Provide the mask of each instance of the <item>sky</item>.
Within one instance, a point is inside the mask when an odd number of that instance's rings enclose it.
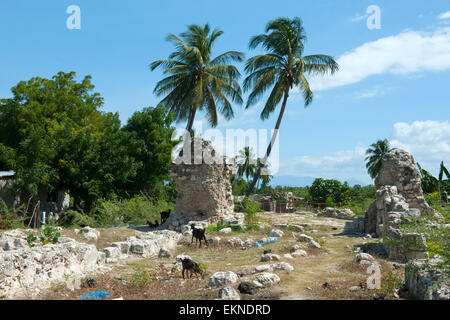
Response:
[[[0,98],[11,97],[10,89],[19,82],[36,76],[49,78],[61,71],[76,71],[79,80],[90,74],[95,88],[105,99],[103,111],[118,112],[123,125],[136,110],[155,105],[162,99],[153,94],[154,85],[163,78],[160,70],[150,71],[149,64],[153,61],[165,58],[173,51],[173,45],[165,40],[168,33],[179,34],[186,30],[186,25],[207,23],[225,32],[215,43],[213,57],[230,50],[242,51],[247,59],[262,51],[247,49],[250,36],[263,33],[267,22],[278,17],[301,17],[308,38],[304,54],[325,54],[333,56],[341,66],[338,74],[317,78],[308,76],[314,95],[314,101],[305,109],[301,94],[294,90],[289,98],[279,134],[278,147],[270,161],[274,172],[273,184],[304,185],[319,177],[363,184],[373,183],[365,169],[364,150],[379,139],[389,138],[392,146],[408,150],[422,167],[437,176],[440,162],[450,163],[450,96],[450,2],[446,0],[421,1],[403,0],[382,0],[260,1],[171,0],[161,1],[51,0],[41,1],[1,0],[0,5]],[[264,122],[259,117],[265,98],[248,110],[234,104],[235,118],[229,121],[219,117],[218,129],[226,136],[226,129],[267,129],[269,134],[278,116],[279,108]],[[66,24],[72,13],[65,12],[71,4],[80,7],[80,29],[69,29]],[[379,8],[379,28],[370,28],[374,12],[366,9],[374,5]],[[204,131],[209,128],[203,114],[198,114],[196,126]],[[244,63],[237,63],[244,80]],[[185,124],[181,123],[176,126],[182,128]]]

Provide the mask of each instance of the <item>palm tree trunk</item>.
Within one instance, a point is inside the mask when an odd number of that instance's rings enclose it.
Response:
[[[257,171],[250,186],[247,191],[246,196],[249,196],[252,192],[261,174],[261,171],[268,158],[269,157],[272,150],[272,148],[278,135],[278,131],[280,127],[281,122],[285,109],[288,97],[289,97],[289,88],[287,88],[285,92],[279,116],[276,123],[275,130],[273,134],[265,155],[263,160],[258,167]]]
[[[196,108],[192,109],[194,110],[191,110],[187,124],[186,129],[189,133],[190,135],[192,128],[196,112]]]

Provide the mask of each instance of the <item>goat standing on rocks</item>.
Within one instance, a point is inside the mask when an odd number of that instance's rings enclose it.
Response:
[[[198,274],[200,274],[203,280],[203,273],[200,268],[198,264],[192,260],[188,258],[186,258],[182,260],[182,275],[184,280],[185,278],[185,270],[186,272],[186,276],[190,277],[191,279],[192,273],[196,273],[195,274],[198,279]]]
[[[169,217],[171,212],[171,209],[167,210],[169,211],[164,211],[160,213],[161,219],[161,224],[164,224]]]
[[[207,241],[205,235],[205,230],[201,228],[196,228],[194,224],[191,225],[192,231],[192,238],[191,245],[193,242],[194,236],[196,239],[196,246],[197,244],[198,239],[200,243],[199,248],[201,248],[201,241],[204,240],[206,245],[207,246],[208,246]]]

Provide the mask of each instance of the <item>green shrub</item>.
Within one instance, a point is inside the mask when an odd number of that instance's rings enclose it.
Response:
[[[1,198],[0,200],[0,230],[5,229],[13,229],[20,228],[24,227],[24,217],[20,216],[22,208],[22,207],[16,210],[12,211],[10,211],[7,207],[5,203]]]
[[[127,224],[142,225],[155,220],[160,221],[160,212],[168,209],[172,209],[174,205],[162,200],[157,201],[148,199],[145,195],[140,195],[130,199],[107,201],[99,204],[90,215],[71,210],[65,212],[60,216],[59,224],[68,227],[82,227],[86,226],[97,227],[109,227],[118,224]]]

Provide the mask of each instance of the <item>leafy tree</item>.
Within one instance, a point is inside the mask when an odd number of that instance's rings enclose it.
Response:
[[[374,179],[377,175],[381,167],[381,161],[385,154],[392,150],[390,147],[390,142],[386,139],[382,140],[379,140],[375,143],[371,144],[370,148],[366,149],[366,167],[371,178]]]
[[[337,180],[332,179],[328,179],[316,178],[313,183],[309,189],[309,193],[312,200],[318,202],[325,203],[330,200],[336,204],[345,204],[349,202],[351,197],[351,188],[349,187],[347,181],[343,184]]]
[[[227,120],[233,118],[234,114],[229,98],[235,103],[242,104],[241,89],[237,81],[240,76],[238,69],[229,62],[243,60],[243,53],[235,51],[228,51],[214,58],[211,58],[213,44],[223,31],[216,29],[211,32],[209,24],[203,26],[193,25],[188,25],[188,31],[181,33],[179,37],[171,33],[166,39],[175,45],[176,50],[166,59],[154,61],[151,65],[151,70],[161,67],[167,77],[157,83],[154,92],[158,96],[165,96],[161,103],[168,107],[170,111],[175,113],[177,122],[187,120],[186,130],[190,132],[197,110],[205,111],[210,125],[214,127],[218,124],[218,110]]]
[[[1,160],[11,169],[15,171],[18,191],[26,195],[36,195],[40,188],[48,191],[59,190],[68,190],[74,199],[74,204],[89,210],[97,199],[114,197],[130,177],[134,177],[139,166],[128,154],[126,143],[129,137],[120,130],[120,121],[117,114],[105,113],[99,110],[103,104],[103,100],[98,93],[93,93],[94,85],[90,82],[91,77],[87,76],[80,82],[75,81],[75,72],[66,73],[60,72],[51,79],[36,77],[26,81],[22,81],[12,88],[13,98],[0,100],[0,148]]]
[[[130,179],[126,185],[126,189],[136,195],[141,191],[155,192],[155,185],[161,185],[164,180],[169,180],[168,172],[171,164],[171,153],[173,148],[178,142],[170,140],[175,129],[171,125],[174,120],[174,114],[169,112],[163,105],[160,104],[156,107],[150,107],[134,113],[122,130],[129,135],[129,154],[142,165],[138,169],[135,177]]]
[[[247,101],[246,108],[256,104],[268,89],[273,87],[260,116],[262,120],[267,119],[275,110],[277,105],[282,101],[281,108],[275,127],[275,131],[269,144],[264,158],[259,167],[247,192],[250,195],[259,179],[263,166],[270,154],[278,133],[290,91],[295,87],[299,88],[303,94],[306,107],[313,101],[313,94],[305,75],[323,75],[329,73],[334,74],[338,69],[338,64],[331,56],[319,54],[303,56],[306,35],[300,18],[297,17],[293,19],[281,18],[270,21],[266,27],[265,33],[252,37],[249,44],[251,50],[261,45],[268,53],[254,56],[247,61],[245,71],[249,74],[244,82],[244,91],[252,90]]]

